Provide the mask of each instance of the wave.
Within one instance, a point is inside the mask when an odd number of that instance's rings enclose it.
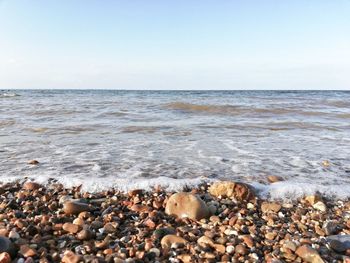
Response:
[[[165,105],[165,108],[173,110],[178,110],[188,112],[197,113],[225,115],[240,115],[245,114],[250,115],[248,114],[255,115],[276,115],[297,114],[307,116],[316,116],[329,115],[329,113],[322,112],[318,111],[309,111],[292,108],[258,108],[248,107],[229,105],[209,105],[197,104],[182,102],[173,102]]]
[[[19,94],[12,92],[2,92],[4,93],[0,93],[0,98],[2,98],[15,97],[20,96]]]

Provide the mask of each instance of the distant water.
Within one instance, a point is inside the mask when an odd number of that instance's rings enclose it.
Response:
[[[263,91],[77,91],[70,90],[54,91],[45,90],[34,91],[19,90],[0,94],[0,180],[5,181],[29,177],[43,183],[53,178],[69,186],[83,184],[86,190],[93,191],[113,187],[123,190],[136,187],[148,188],[160,184],[172,190],[188,185],[197,184],[204,180],[231,179],[250,183],[260,189],[261,193],[273,197],[291,198],[316,191],[339,197],[350,197],[350,92],[328,91],[297,92]],[[278,175],[286,178],[285,182],[270,185],[266,184],[266,175]],[[27,160],[38,159],[41,165],[35,166],[27,165]]]

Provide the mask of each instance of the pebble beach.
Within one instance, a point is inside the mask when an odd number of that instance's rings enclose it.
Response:
[[[185,188],[178,192],[168,192],[157,186],[151,191],[137,189],[126,192],[111,190],[92,193],[81,191],[81,186],[66,189],[63,185],[53,181],[45,185],[41,185],[32,181],[18,182],[0,184],[0,263],[17,262],[63,262],[67,263],[88,262],[249,262],[309,262],[313,263],[330,262],[350,262],[350,200],[330,200],[320,195],[306,196],[292,202],[262,200],[256,194],[254,188],[247,184],[228,181],[202,184],[194,188]],[[272,183],[279,178],[270,178]]]

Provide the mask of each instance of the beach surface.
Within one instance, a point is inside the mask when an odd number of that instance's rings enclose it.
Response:
[[[0,184],[0,262],[63,262],[67,263],[88,262],[249,262],[309,262],[313,263],[332,262],[350,262],[350,200],[341,200],[329,199],[320,195],[306,196],[292,202],[264,200],[256,196],[254,188],[248,184],[226,181],[200,185],[195,188],[186,188],[181,192],[173,193],[156,186],[150,191],[135,189],[125,193],[110,189],[105,191],[91,193],[82,191],[82,187],[66,188],[61,184],[53,182],[46,185],[41,185],[31,181]],[[270,178],[271,184],[276,183],[277,178]]]

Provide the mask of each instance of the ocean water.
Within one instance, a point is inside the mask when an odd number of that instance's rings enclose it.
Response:
[[[148,189],[160,184],[170,191],[204,182],[227,179],[250,183],[258,189],[260,195],[276,198],[294,198],[317,191],[340,198],[350,197],[350,92],[330,91],[152,91],[30,90],[18,90],[0,93],[0,181],[5,182],[30,177],[42,183],[54,178],[68,186],[83,184],[84,190],[95,191],[108,188],[124,190],[137,187]],[[267,175],[281,175],[285,181],[270,185],[266,179]],[[34,166],[26,164],[31,159],[37,159],[41,165]]]

